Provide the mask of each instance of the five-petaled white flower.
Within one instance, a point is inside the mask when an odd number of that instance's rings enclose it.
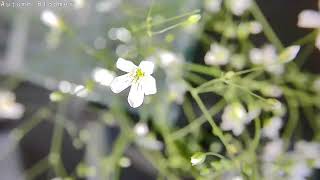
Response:
[[[300,27],[307,28],[313,28],[318,29],[318,31],[315,44],[318,49],[320,50],[320,11],[319,11],[313,10],[304,10],[299,14],[298,19],[298,23],[296,24]],[[319,2],[319,10],[320,10],[320,0]]]
[[[110,86],[112,91],[115,93],[119,93],[130,86],[131,88],[128,97],[128,102],[130,106],[134,108],[138,107],[142,104],[144,99],[144,95],[149,95],[157,93],[156,85],[156,81],[151,75],[154,69],[154,63],[149,61],[143,61],[137,66],[130,61],[126,60],[122,58],[117,59],[116,67],[119,69],[127,73],[127,74],[116,77],[112,82]]]

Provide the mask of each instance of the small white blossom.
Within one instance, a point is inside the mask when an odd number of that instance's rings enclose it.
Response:
[[[23,105],[16,102],[16,95],[9,91],[4,91],[0,90],[0,118],[7,119],[19,119],[23,116],[25,109]]]
[[[261,92],[266,96],[273,97],[277,98],[278,97],[282,96],[283,92],[281,88],[279,86],[273,85],[269,85],[267,86],[262,88]]]
[[[228,0],[227,3],[227,5],[230,9],[233,14],[237,16],[240,16],[251,7],[252,3],[252,0]]]
[[[298,156],[303,158],[307,160],[313,160],[314,162],[312,165],[316,168],[320,168],[320,144],[315,142],[312,142],[300,141],[296,143],[294,147],[294,150],[297,155]]]
[[[262,134],[263,136],[271,139],[275,139],[279,137],[279,132],[283,124],[282,119],[278,117],[272,117],[272,118],[267,120],[264,124],[264,126],[262,130]]]
[[[97,67],[97,69],[96,67],[92,73],[92,76],[95,81],[100,84],[104,86],[110,86],[111,83],[114,78],[114,73],[106,69]]]
[[[320,15],[320,11],[310,10],[305,10],[301,12],[298,17],[298,26],[304,28],[311,28],[318,29],[318,32],[315,43],[316,47],[320,50]]]
[[[226,65],[229,61],[229,57],[230,59],[231,54],[228,48],[225,47],[216,43],[212,44],[211,43],[210,49],[206,54],[204,60],[207,65]]]
[[[56,29],[60,29],[62,25],[62,21],[61,20],[56,14],[49,10],[44,10],[41,15],[41,19],[43,23],[51,28]]]
[[[204,162],[206,158],[206,154],[202,152],[199,152],[195,153],[193,156],[192,154],[191,161],[192,166],[198,165],[203,163]]]
[[[267,162],[272,162],[276,160],[283,152],[283,141],[281,139],[277,139],[277,140],[272,141],[266,144],[263,151],[262,159]]]
[[[204,7],[208,12],[215,13],[219,12],[221,9],[222,0],[204,0]]]
[[[250,121],[248,118],[248,114],[246,110],[241,103],[235,102],[225,107],[224,111],[222,115],[222,121],[221,125],[220,125],[223,130],[232,130],[233,134],[237,136],[241,134],[244,128],[245,124],[246,124]]]
[[[253,22],[249,22],[249,27],[250,33],[255,34],[260,34],[258,33],[262,32],[263,27],[262,26],[259,22],[255,21],[251,21]]]
[[[122,58],[119,58],[116,64],[117,68],[128,73],[121,76],[116,77],[112,82],[110,86],[112,91],[115,93],[119,93],[130,86],[131,88],[128,97],[128,102],[131,107],[135,108],[140,106],[143,102],[145,95],[149,95],[157,93],[156,85],[156,81],[151,75],[154,69],[154,63],[149,61],[142,61],[138,67],[131,62]]]
[[[141,122],[137,123],[134,127],[134,131],[136,135],[137,134],[139,136],[145,136],[149,131],[148,125],[145,123],[139,123]]]
[[[256,64],[263,65],[267,71],[276,75],[280,75],[284,72],[284,68],[283,63],[286,63],[293,60],[297,55],[300,49],[300,46],[290,46],[286,48],[278,56],[276,49],[273,45],[266,45],[261,48],[254,48],[250,50],[249,55],[250,59],[253,64]]]

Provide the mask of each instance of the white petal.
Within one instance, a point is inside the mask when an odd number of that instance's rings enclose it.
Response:
[[[141,80],[142,88],[143,86],[143,90],[145,94],[145,95],[149,95],[154,94],[157,92],[156,85],[156,81],[152,76],[148,75],[147,75]]]
[[[128,98],[128,102],[131,107],[136,108],[140,106],[143,102],[144,98],[144,93],[142,88],[142,84],[140,83],[133,83],[130,90]]]
[[[281,61],[285,63],[289,62],[296,58],[297,55],[300,49],[300,46],[298,45],[292,45],[294,46],[290,46],[283,50],[284,51],[280,53],[279,57],[280,61]]]
[[[126,74],[124,75],[116,77],[113,81],[112,81],[110,86],[112,91],[115,93],[119,93],[125,89],[130,86],[133,80],[132,76],[129,75],[131,74]]]
[[[149,74],[149,75],[153,73],[154,67],[154,63],[150,61],[142,61],[139,65],[139,66],[144,73]]]
[[[122,58],[118,58],[116,65],[117,68],[125,72],[131,72],[137,68],[137,67],[133,62],[126,60]]]
[[[320,32],[318,32],[318,34],[316,38],[316,44],[315,44],[318,49],[320,50]]]
[[[301,12],[298,17],[298,25],[299,27],[310,28],[319,28],[320,26],[320,12],[313,10],[305,10]]]

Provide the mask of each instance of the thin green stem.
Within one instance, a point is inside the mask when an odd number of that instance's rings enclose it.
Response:
[[[258,6],[256,2],[254,1],[253,1],[251,9],[251,12],[255,19],[259,21],[261,24],[263,28],[264,32],[266,36],[269,40],[271,42],[276,46],[278,50],[280,50],[284,49],[284,48],[281,42],[266,19],[261,10]]]

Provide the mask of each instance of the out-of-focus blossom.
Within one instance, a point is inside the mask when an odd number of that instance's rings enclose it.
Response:
[[[75,9],[79,9],[83,8],[85,4],[85,0],[72,0],[74,1],[74,5]]]
[[[41,15],[41,19],[43,23],[51,28],[58,29],[60,29],[62,27],[63,23],[61,19],[53,12],[49,10],[44,10]]]
[[[283,93],[281,88],[275,85],[268,85],[264,87],[261,90],[261,91],[263,94],[264,95],[270,97],[280,97]]]
[[[249,21],[249,27],[250,33],[254,34],[258,34],[262,32],[263,28],[261,24],[259,22],[255,21],[251,21],[250,23]]]
[[[23,105],[19,103],[16,102],[16,98],[15,94],[9,91],[0,90],[0,118],[5,119],[19,119],[23,116],[25,109]]]
[[[246,39],[251,34],[257,34],[261,32],[262,30],[262,26],[259,22],[255,21],[250,21],[252,22],[244,22],[240,23],[237,30],[238,38],[242,39]]]
[[[288,174],[288,179],[293,180],[307,180],[307,177],[311,175],[311,168],[309,167],[308,166],[306,162],[302,160],[297,160],[295,161],[294,161],[292,166],[291,166]]]
[[[276,159],[280,157],[284,150],[283,149],[283,141],[281,139],[277,139],[267,143],[264,148],[262,158],[265,162],[272,162],[276,160]]]
[[[320,50],[320,13],[319,11],[311,10],[304,10],[299,14],[298,19],[298,26],[304,28],[311,28],[318,29],[318,32],[315,43],[316,47]]]
[[[146,136],[138,138],[135,141],[137,145],[138,145],[144,148],[156,151],[159,151],[163,149],[163,143],[160,141],[159,141],[155,138],[151,136]]]
[[[132,37],[130,31],[127,29],[123,27],[119,27],[121,28],[111,28],[108,33],[109,38],[112,40],[118,40],[123,42],[126,43],[130,42]]]
[[[239,16],[240,16],[250,8],[252,4],[252,0],[227,0],[227,6],[231,11],[234,15]]]
[[[307,160],[311,160],[312,162],[312,164],[311,165],[316,168],[320,168],[320,155],[319,157],[320,151],[320,144],[315,142],[312,142],[300,141],[296,143],[294,147],[295,153],[299,156]]]
[[[183,67],[182,67],[185,60],[182,56],[166,50],[158,50],[156,54],[151,57],[147,58],[156,63],[163,69],[166,74],[166,79],[168,86],[169,99],[179,104],[183,103],[185,93],[187,90],[186,84],[182,81],[183,71]]]
[[[297,55],[300,49],[300,46],[290,46],[288,47],[282,52],[278,56],[276,49],[273,45],[266,45],[260,49],[256,48],[251,49],[249,53],[249,56],[252,63],[255,64],[263,65],[268,72],[278,75],[282,74],[284,72],[284,68],[283,63],[285,63],[293,60]]]
[[[156,85],[156,81],[151,75],[154,69],[154,63],[150,61],[142,61],[139,66],[134,65],[131,61],[126,60],[122,58],[119,58],[116,64],[117,68],[127,73],[127,74],[114,78],[110,86],[112,91],[115,93],[119,93],[130,86],[131,87],[128,98],[128,102],[131,107],[135,108],[140,106],[143,102],[145,95],[149,95],[157,93]]]
[[[119,162],[119,166],[123,168],[125,168],[130,167],[132,163],[131,162],[130,158],[126,157],[121,157],[123,158],[120,158]]]
[[[92,73],[92,78],[93,76],[94,81],[104,86],[110,86],[111,83],[115,76],[114,72],[112,72],[108,70],[103,68],[98,67],[94,69]]]
[[[221,10],[222,0],[204,0],[204,7],[208,12],[215,13],[219,12]]]
[[[220,125],[223,130],[232,130],[233,134],[237,136],[241,134],[246,124],[250,121],[248,118],[248,114],[246,110],[241,103],[235,102],[225,107],[224,111],[222,115],[222,121],[221,125]]]
[[[272,117],[264,122],[264,125],[262,130],[262,134],[263,136],[271,139],[275,139],[279,137],[279,132],[283,124],[282,121],[283,120],[279,117]]]
[[[185,81],[180,81],[176,80],[178,81],[174,81],[168,84],[169,88],[168,86],[169,90],[169,96],[170,100],[172,100],[179,104],[181,104],[183,103],[185,94],[187,90],[187,87],[185,83],[183,82]]]
[[[89,91],[88,90],[85,86],[81,85],[76,85],[73,92],[71,93],[79,97],[82,97],[83,98],[88,96],[89,95]]]
[[[141,122],[137,123],[134,127],[134,131],[136,135],[140,136],[144,136],[148,134],[149,130],[148,125],[146,123],[142,123]]]
[[[204,60],[207,65],[225,65],[229,62],[231,54],[228,48],[225,47],[216,43],[212,44],[211,43],[210,49],[206,54]]]

